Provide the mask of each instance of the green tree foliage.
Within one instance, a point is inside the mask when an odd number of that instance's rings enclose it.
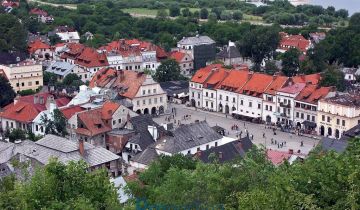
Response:
[[[169,9],[169,14],[171,17],[175,17],[180,15],[180,6],[177,4],[172,4]]]
[[[77,86],[77,87],[81,85],[83,85],[83,83],[78,75],[73,73],[68,74],[65,78],[64,78],[62,82],[64,86]]]
[[[234,11],[232,15],[232,17],[233,19],[238,21],[243,19],[243,13],[240,11]]]
[[[157,82],[174,81],[181,80],[182,78],[180,69],[179,65],[177,61],[173,59],[168,59],[166,60],[161,62],[161,65],[158,67],[154,76],[154,78]]]
[[[57,75],[53,73],[45,71],[43,75],[43,79],[44,85],[54,85],[57,81]]]
[[[8,80],[4,77],[0,75],[0,93],[1,91],[0,98],[0,108],[5,106],[12,102],[16,95],[16,94],[10,84]]]
[[[26,32],[23,27],[23,26],[16,17],[10,14],[0,14],[0,51],[6,52],[11,50],[16,51],[20,51],[22,52],[26,50],[26,36],[27,36]]]
[[[322,78],[320,82],[320,85],[323,86],[334,86],[340,91],[344,91],[346,87],[346,83],[345,81],[344,74],[340,69],[339,67],[335,65],[330,65],[332,66],[328,66],[326,71],[322,74]]]
[[[67,120],[60,110],[59,109],[55,109],[52,114],[51,118],[48,118],[47,115],[43,115],[41,116],[41,120],[45,127],[45,134],[52,134],[64,137],[64,136],[68,134],[66,128]]]
[[[220,17],[221,20],[231,20],[232,19],[232,15],[230,11],[225,10],[221,12]]]
[[[18,91],[20,92],[18,94],[22,96],[32,95],[36,93],[37,92],[31,89],[27,89],[25,90]]]
[[[297,74],[297,70],[298,72],[300,65],[299,58],[301,54],[301,53],[299,50],[295,48],[291,48],[282,55],[282,71],[286,76],[291,77]]]
[[[207,8],[202,8],[200,11],[200,18],[203,19],[207,19],[209,14],[209,12]]]
[[[279,72],[279,68],[276,66],[275,61],[271,60],[273,61],[266,61],[265,66],[265,73],[270,75],[274,75],[277,72]]]
[[[190,9],[189,8],[186,8],[182,9],[181,13],[182,11],[182,16],[185,17],[190,17],[192,15]]]
[[[214,163],[206,164],[199,162],[189,164],[182,164],[186,159],[178,157],[168,157],[166,164],[158,161],[150,165],[149,169],[141,174],[139,178],[142,183],[131,183],[129,187],[136,197],[145,197],[150,203],[159,204],[178,204],[182,206],[195,203],[202,204],[210,208],[223,203],[225,209],[353,209],[358,209],[360,202],[360,163],[357,158],[360,154],[360,139],[351,140],[348,150],[340,154],[334,152],[322,153],[314,152],[303,162],[296,162],[291,165],[287,162],[276,168],[267,160],[264,150],[255,148],[242,159],[237,159],[232,162],[223,164]]]
[[[157,13],[156,17],[160,19],[161,20],[163,20],[167,18],[168,16],[168,14],[166,10],[164,9],[159,9],[157,12]]]
[[[103,168],[92,172],[88,172],[88,165],[84,162],[70,162],[66,165],[55,160],[51,160],[44,168],[38,168],[33,176],[26,182],[17,181],[14,177],[10,176],[0,181],[0,209],[80,209],[119,209],[120,207],[117,198],[116,190],[110,182],[107,173]]]
[[[8,137],[11,142],[14,142],[16,140],[25,140],[26,138],[26,132],[24,130],[16,128],[17,129],[8,130],[6,131],[5,136]]]

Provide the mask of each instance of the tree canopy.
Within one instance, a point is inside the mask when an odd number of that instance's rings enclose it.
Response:
[[[1,91],[0,98],[0,108],[5,106],[12,102],[13,100],[16,96],[16,94],[11,86],[9,82],[4,76],[0,75],[0,93]]]
[[[27,34],[26,31],[23,26],[16,17],[10,14],[0,14],[0,51],[4,52],[13,51],[21,51],[21,52],[25,51],[27,46],[26,41]]]
[[[160,66],[157,69],[154,75],[154,79],[158,82],[172,81],[181,80],[182,78],[180,67],[177,61],[173,59],[168,59],[163,61],[162,61]]]

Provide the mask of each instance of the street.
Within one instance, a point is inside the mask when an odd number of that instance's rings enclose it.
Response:
[[[265,124],[256,124],[248,122],[237,120],[232,118],[231,115],[226,115],[221,113],[213,112],[206,112],[202,110],[198,109],[196,111],[194,107],[186,107],[185,105],[173,104],[169,104],[170,109],[174,107],[176,110],[175,123],[171,116],[170,122],[174,123],[174,127],[178,126],[178,120],[182,124],[187,124],[195,122],[197,120],[201,121],[206,120],[210,126],[215,126],[217,125],[225,129],[226,129],[226,136],[237,138],[235,137],[241,133],[243,138],[248,131],[251,138],[253,135],[253,140],[252,140],[255,145],[266,145],[266,148],[281,151],[289,151],[291,148],[296,154],[300,149],[300,153],[306,155],[319,143],[319,139],[311,138],[304,136],[298,136],[294,134],[287,133],[276,130],[276,136],[271,128],[265,128]],[[153,120],[160,124],[167,122],[169,122],[164,119],[170,117],[170,115],[166,115],[157,117]],[[232,130],[231,127],[237,125],[239,129],[237,130]],[[275,141],[281,144],[283,141],[283,147],[278,147],[278,144],[275,144]],[[187,115],[192,116],[185,119],[183,118]],[[301,146],[301,142],[303,142],[303,146]]]

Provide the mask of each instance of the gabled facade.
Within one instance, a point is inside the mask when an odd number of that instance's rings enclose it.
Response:
[[[301,35],[290,35],[284,32],[281,32],[280,34],[281,38],[278,49],[275,51],[283,53],[292,48],[296,48],[297,49],[304,54],[306,54],[307,50],[311,48],[312,46],[311,41],[306,39]]]
[[[187,76],[191,74],[193,69],[193,60],[190,54],[183,52],[177,51],[173,51],[175,52],[171,52],[170,57],[171,58],[175,60],[179,63],[180,71],[181,69],[181,74]]]
[[[43,61],[44,60],[49,60],[53,58],[53,52],[50,45],[47,44],[38,39],[34,41],[28,44],[28,50],[31,57],[37,60]]]

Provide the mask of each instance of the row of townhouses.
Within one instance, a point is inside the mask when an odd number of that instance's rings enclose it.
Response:
[[[346,93],[337,93],[333,87],[320,87],[318,84],[321,78],[320,74],[304,75],[300,75],[290,78],[278,75],[273,76],[249,71],[246,67],[240,67],[236,69],[226,69],[220,64],[214,64],[198,70],[192,78],[189,85],[189,95],[190,105],[196,107],[208,110],[232,115],[243,119],[272,124],[280,124],[288,128],[297,128],[305,132],[336,138],[340,138],[342,133],[356,125],[360,119],[358,112],[360,108],[357,102],[358,98],[358,94]]]

